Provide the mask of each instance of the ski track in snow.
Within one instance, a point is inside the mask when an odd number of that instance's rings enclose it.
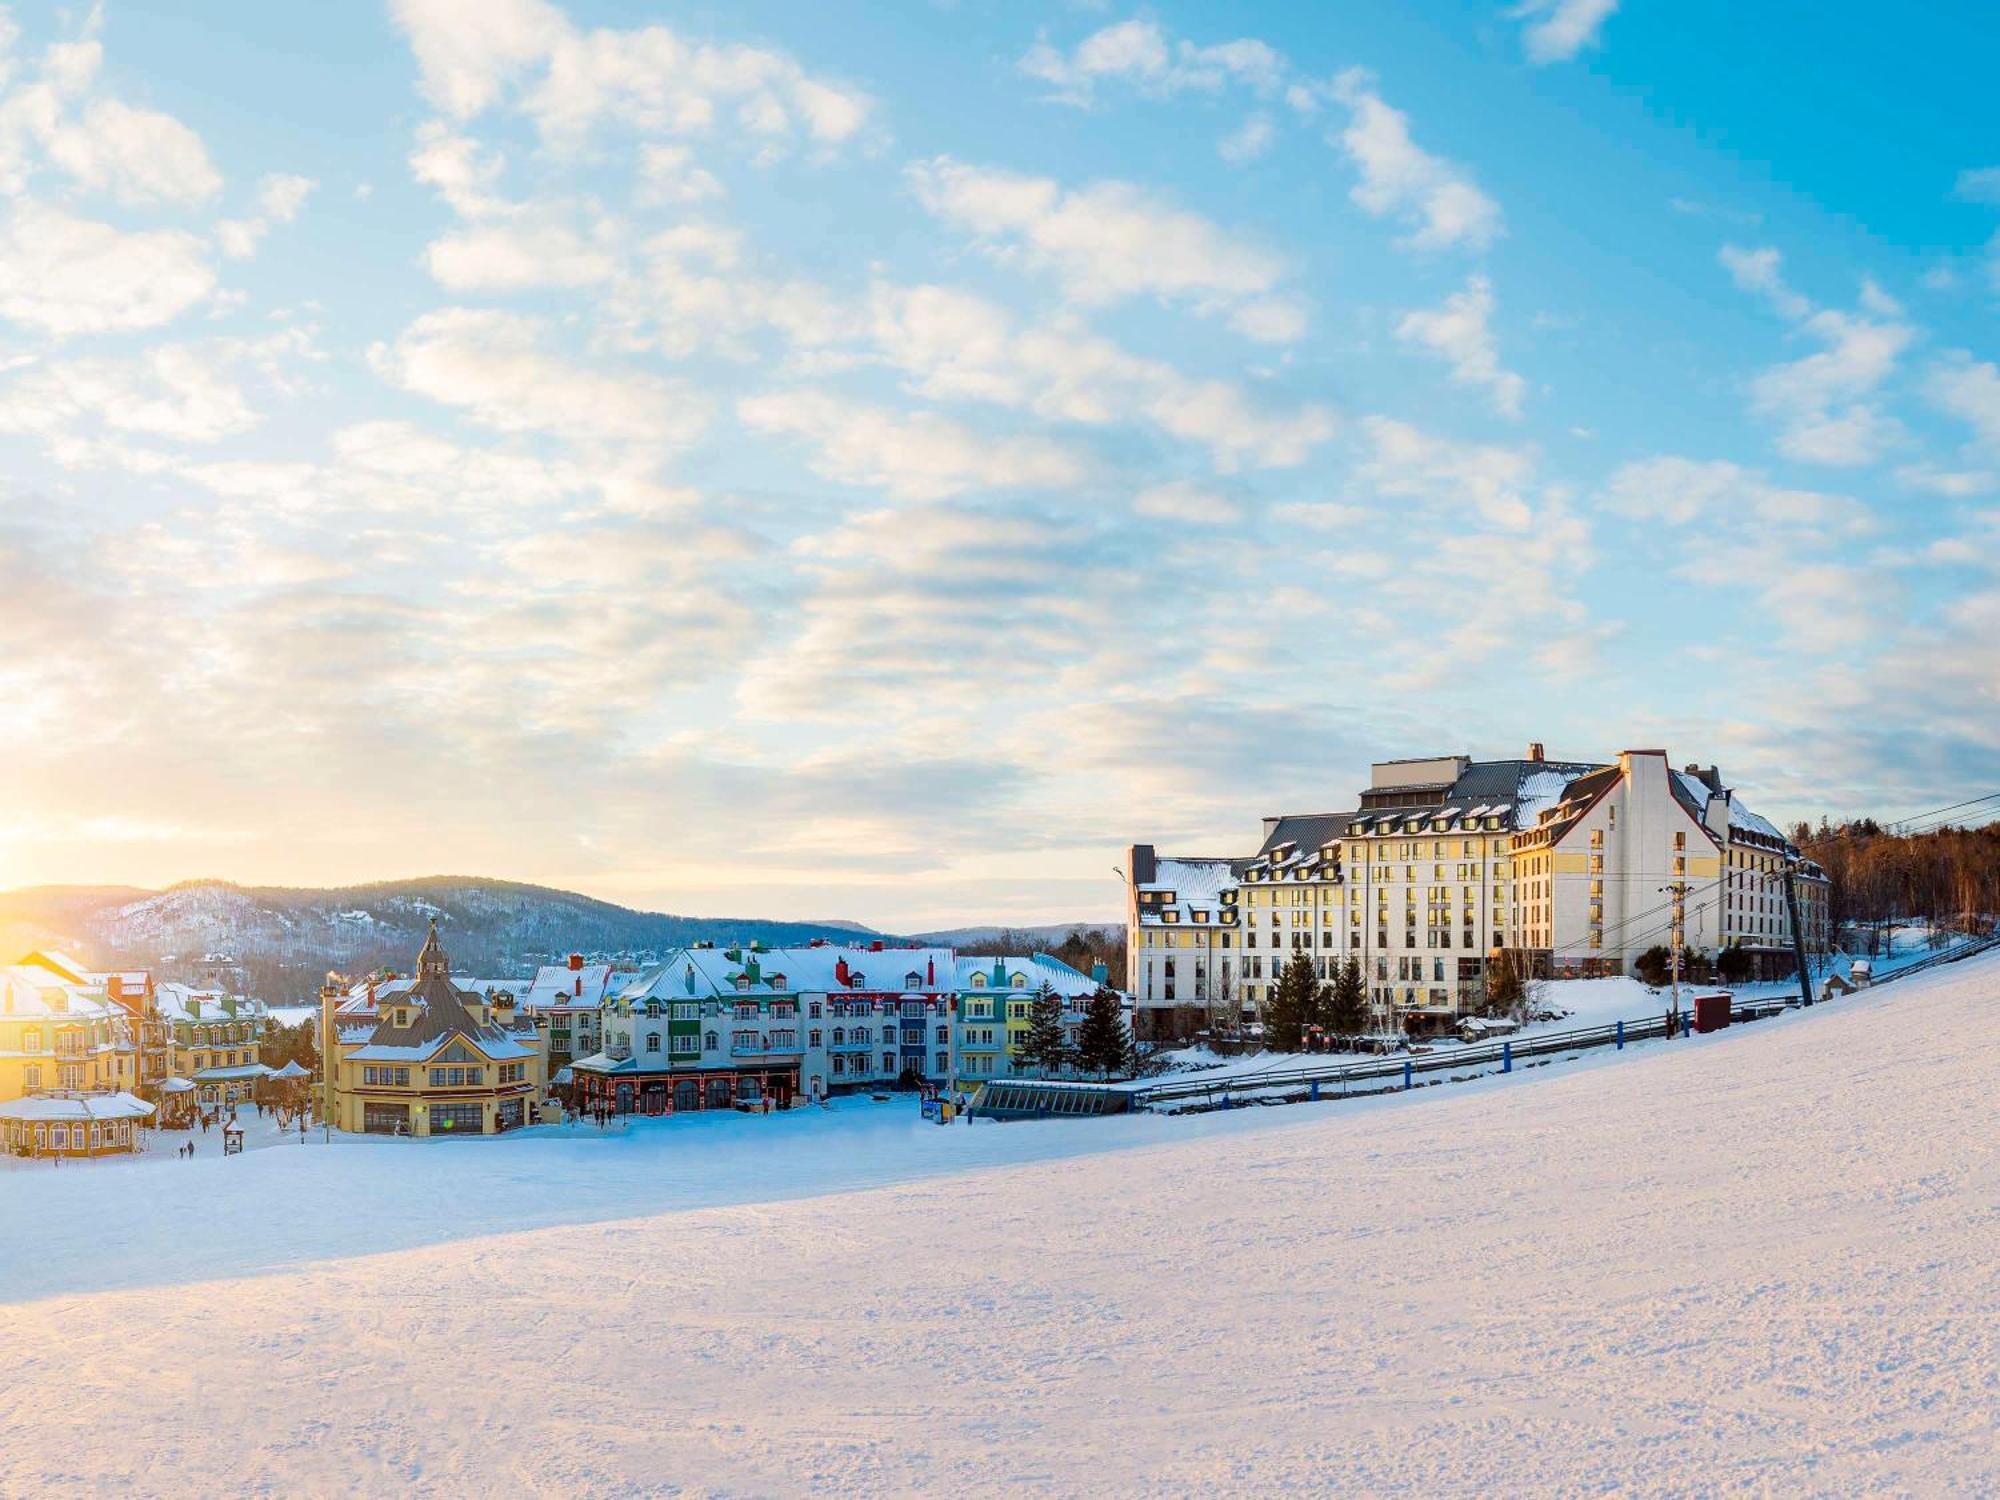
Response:
[[[957,1493],[1990,1493],[2000,1488],[2000,1038],[1994,1026],[2000,959],[1983,958],[1791,1017],[1616,1059],[1378,1100],[1177,1120],[1083,1121],[941,1130],[911,1124],[908,1105],[775,1120],[680,1121],[620,1138],[274,1148],[234,1159],[0,1175],[0,1494],[519,1495]],[[539,1227],[494,1234],[516,1205]]]

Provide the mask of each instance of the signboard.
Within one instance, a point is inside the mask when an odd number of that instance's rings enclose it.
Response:
[[[934,1096],[925,1096],[921,1102],[921,1115],[924,1120],[937,1122],[940,1118],[940,1100]]]
[[[223,1153],[225,1157],[241,1153],[244,1148],[244,1136],[242,1130],[225,1130],[223,1137]]]

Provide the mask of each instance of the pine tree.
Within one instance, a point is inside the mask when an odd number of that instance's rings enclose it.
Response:
[[[1326,1010],[1326,1024],[1330,1033],[1337,1037],[1351,1038],[1359,1035],[1366,1027],[1366,996],[1361,968],[1357,958],[1350,956],[1340,968],[1328,998]]]
[[[1524,1004],[1526,996],[1523,980],[1511,954],[1503,952],[1491,965],[1482,1012],[1487,1017],[1500,1018],[1510,1016]]]
[[[1088,1001],[1079,1034],[1078,1061],[1082,1068],[1104,1077],[1130,1072],[1130,1043],[1125,1024],[1122,1005],[1116,993],[1106,988],[1099,988]]]
[[[1062,1026],[1062,1004],[1051,983],[1045,980],[1037,992],[1030,1009],[1029,1025],[1020,1047],[1022,1060],[1036,1068],[1043,1077],[1060,1069],[1067,1057]]]
[[[1267,1032],[1274,1050],[1295,1052],[1302,1050],[1308,1029],[1322,1024],[1323,989],[1313,971],[1311,960],[1302,952],[1295,952],[1281,971],[1265,1014]]]

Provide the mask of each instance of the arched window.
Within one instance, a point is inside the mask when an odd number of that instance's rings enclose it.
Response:
[[[705,1040],[705,1045],[707,1049],[712,1050],[716,1049],[719,1044],[718,1033],[712,1030],[706,1033]]]
[[[833,1045],[842,1045],[846,1039],[844,1028],[835,1027],[832,1031],[831,1037]]]
[[[657,1019],[661,1014],[661,1003],[656,999],[649,999],[646,1004],[646,1014],[648,1018]]]

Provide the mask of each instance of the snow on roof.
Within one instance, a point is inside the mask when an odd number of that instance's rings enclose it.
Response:
[[[268,1015],[267,1003],[254,997],[229,995],[219,987],[201,987],[177,981],[162,981],[156,986],[155,1001],[161,1017],[170,1022],[203,1025],[263,1019]],[[228,1002],[233,1002],[234,1010],[232,1015]]]
[[[126,1092],[79,1096],[44,1095],[32,1096],[0,1103],[0,1119],[31,1121],[107,1120],[146,1118],[154,1113],[154,1106]]]
[[[574,970],[565,965],[542,965],[522,992],[521,1002],[524,1008],[536,1010],[596,1008],[615,990],[615,972],[609,963],[593,963]]]
[[[271,1076],[273,1070],[260,1063],[198,1070],[195,1074],[196,1081],[234,1081],[247,1078]]]
[[[1176,913],[1176,921],[1189,922],[1196,911],[1207,912],[1212,918],[1221,910],[1223,892],[1237,889],[1236,863],[1228,859],[1161,857],[1156,861],[1155,880],[1138,885],[1138,891],[1171,892],[1175,898],[1174,903],[1159,903],[1140,906],[1140,921],[1158,923],[1170,912]]]
[[[1732,798],[1729,804],[1729,819],[1731,827],[1745,830],[1782,843],[1786,842],[1785,835],[1772,823],[1745,807],[1739,800]]]
[[[1522,776],[1517,796],[1516,827],[1531,827],[1538,821],[1541,813],[1558,804],[1571,781],[1584,772],[1561,769],[1545,769]]]
[[[59,1023],[68,1020],[84,1023],[128,1020],[126,1012],[93,987],[61,979],[51,969],[38,965],[11,965],[0,969],[0,1015],[16,1018],[45,1019]]]
[[[868,992],[941,991],[950,988],[955,953],[950,947],[882,948],[831,945],[760,950],[741,948],[683,948],[657,967],[630,978],[615,994],[624,1000],[732,998],[744,992],[753,995],[844,992],[858,988]],[[752,964],[756,972],[746,991],[738,989],[738,980],[750,976]],[[865,981],[858,987],[850,982],[857,973]]]

